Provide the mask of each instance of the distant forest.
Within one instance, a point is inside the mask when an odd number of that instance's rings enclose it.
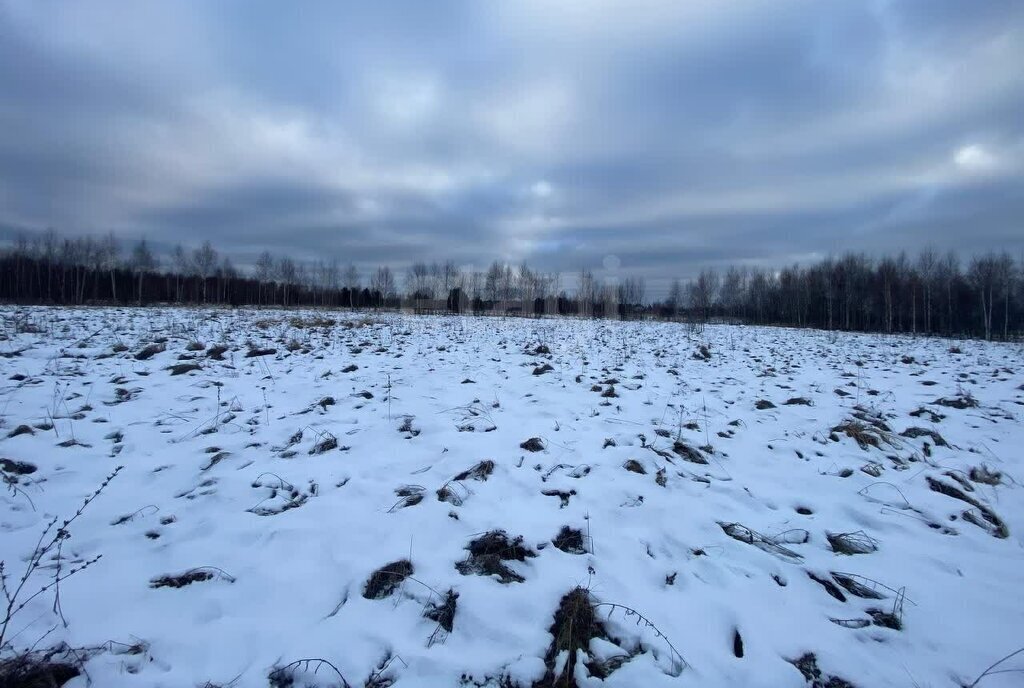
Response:
[[[778,269],[728,267],[720,271],[705,269],[694,280],[674,280],[666,298],[660,301],[645,300],[644,280],[630,276],[613,284],[600,281],[590,270],[579,271],[572,292],[562,289],[560,275],[535,272],[525,264],[514,267],[495,262],[484,272],[462,272],[452,263],[415,263],[400,277],[384,265],[366,275],[335,260],[305,264],[264,252],[249,271],[238,270],[208,242],[190,251],[179,246],[161,262],[143,239],[125,253],[114,236],[63,238],[50,231],[32,240],[20,239],[0,255],[0,300],[13,303],[74,305],[93,304],[211,304],[284,307],[393,308],[485,314],[677,319],[692,322],[723,321],[850,331],[920,334],[1012,340],[1024,333],[1024,265],[1005,252],[975,255],[963,261],[954,253],[941,254],[927,247],[914,257],[903,254],[878,258],[856,253]]]

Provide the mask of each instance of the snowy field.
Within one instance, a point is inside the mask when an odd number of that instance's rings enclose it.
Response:
[[[6,636],[16,649],[70,643],[96,686],[532,686],[893,686],[952,686],[972,682],[988,665],[1024,644],[1024,503],[1019,462],[1024,441],[1024,352],[1016,345],[719,326],[695,335],[679,324],[196,309],[5,309],[0,355],[0,453],[7,487],[0,506],[0,557],[15,584],[51,517],[69,518],[118,466],[124,467],[69,527],[60,549],[62,571],[103,556],[61,584],[58,608],[50,589],[15,615]],[[52,579],[58,564],[51,551],[25,587],[32,593]],[[979,686],[1022,686],[1022,673],[987,676]]]

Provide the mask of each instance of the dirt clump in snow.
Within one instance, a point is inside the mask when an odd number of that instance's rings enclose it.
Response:
[[[628,471],[633,472],[639,474],[646,474],[646,470],[637,460],[633,459],[629,459],[623,464],[623,468]]]
[[[801,673],[811,688],[857,688],[853,685],[840,677],[824,674],[818,666],[816,656],[812,653],[806,653],[797,659],[788,661],[796,667]]]
[[[584,537],[581,531],[564,525],[553,541],[555,547],[567,553],[574,554],[585,554],[587,551],[584,541]]]
[[[525,579],[506,565],[504,561],[524,561],[529,557],[536,557],[535,553],[523,545],[523,536],[518,536],[510,540],[504,530],[491,531],[472,541],[466,549],[470,552],[465,560],[456,563],[455,567],[462,575],[472,575],[497,576],[502,584],[514,582],[523,582]]]
[[[399,560],[390,563],[374,571],[364,585],[363,597],[367,599],[382,599],[392,595],[406,579],[413,574],[414,568],[411,562],[407,560]]]
[[[494,461],[490,460],[485,460],[478,463],[473,467],[462,472],[455,476],[452,480],[461,481],[470,479],[480,481],[486,481],[493,472],[495,465]]]
[[[538,437],[532,437],[520,444],[520,448],[532,452],[536,452],[543,451],[545,447],[543,441]]]

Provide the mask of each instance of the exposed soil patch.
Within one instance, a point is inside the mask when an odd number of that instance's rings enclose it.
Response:
[[[246,354],[246,358],[250,358],[274,355],[277,353],[277,349],[273,348],[250,348]]]
[[[179,574],[172,574],[161,576],[150,581],[150,588],[181,588],[199,582],[203,582],[211,580],[215,578],[215,574],[211,571],[200,569],[195,569]]]
[[[742,637],[738,629],[735,629],[733,639],[733,653],[736,658],[744,658],[744,647]]]
[[[992,471],[987,466],[983,466],[970,468],[969,477],[973,481],[994,486],[1000,484],[1002,480],[1002,473],[998,471]]]
[[[561,500],[560,508],[565,508],[569,504],[571,496],[577,495],[575,490],[563,491],[551,489],[552,490],[543,490],[542,494],[546,496],[557,497]]]
[[[37,467],[31,463],[4,458],[0,458],[0,468],[6,473],[14,475],[27,475],[37,472]]]
[[[977,401],[973,396],[967,395],[961,395],[954,397],[948,397],[940,398],[933,402],[935,405],[962,410],[970,408],[975,408],[979,405]]]
[[[885,596],[860,580],[867,580],[853,574],[849,574],[833,572],[830,574],[834,580],[848,592],[857,597],[868,599],[883,599]]]
[[[921,418],[925,418],[930,422],[937,423],[943,420],[947,416],[936,412],[926,407],[922,406],[908,414],[912,417]]]
[[[0,661],[0,688],[58,688],[81,674],[78,667],[70,663],[55,659],[59,653],[51,652],[30,652],[18,654]]]
[[[983,528],[995,537],[1000,538],[1006,538],[1010,535],[1008,528],[994,511],[958,488],[930,476],[926,476],[927,483],[932,490],[963,501],[972,506],[980,512],[980,518],[971,511],[967,511],[962,514],[964,519]]]
[[[628,471],[633,472],[639,474],[645,474],[647,473],[644,467],[638,461],[634,459],[630,459],[625,462],[622,467]]]
[[[826,591],[830,595],[841,602],[846,602],[846,597],[837,585],[831,581],[818,576],[812,572],[807,571],[808,576],[814,581],[821,585]]]
[[[883,444],[892,444],[892,438],[888,431],[876,424],[857,419],[848,419],[832,428],[831,440],[838,441],[838,434],[843,434],[855,440],[860,448],[866,450],[870,447],[881,448]]]
[[[373,572],[364,586],[363,597],[367,599],[382,599],[394,593],[409,576],[414,572],[414,568],[409,560],[399,560],[390,563]]]
[[[902,620],[896,615],[887,611],[879,609],[870,609],[866,611],[872,619],[872,623],[875,625],[896,630],[902,630]]]
[[[449,633],[453,631],[454,619],[456,613],[458,594],[450,588],[439,602],[432,602],[424,613],[424,617],[437,622],[442,629]]]
[[[935,446],[947,447],[948,445],[942,435],[935,431],[930,429],[912,426],[900,433],[904,437],[913,438],[926,437],[930,438]]]
[[[699,450],[681,441],[676,441],[673,445],[673,451],[685,460],[694,463],[706,465],[708,461]]]
[[[227,346],[221,345],[216,345],[209,348],[206,353],[208,358],[215,360],[223,360],[223,355],[229,350]]]
[[[523,538],[518,536],[510,540],[504,531],[496,530],[488,533],[470,542],[466,549],[470,552],[465,560],[456,563],[455,568],[464,575],[498,576],[499,582],[506,584],[513,582],[523,582],[525,579],[506,565],[504,561],[524,561],[529,557],[535,557],[535,553],[523,545]]]
[[[587,551],[585,544],[584,537],[580,530],[573,529],[568,526],[563,526],[558,534],[553,541],[554,546],[560,550],[572,554],[585,554]]]
[[[832,675],[824,674],[818,666],[816,656],[812,653],[807,653],[795,660],[787,660],[792,664],[800,671],[810,688],[856,688],[853,684],[839,677]]]
[[[542,440],[537,437],[533,437],[519,444],[521,449],[532,452],[539,452],[544,450],[545,446]]]
[[[495,464],[492,460],[485,460],[478,463],[471,468],[456,475],[453,479],[459,481],[469,480],[486,481],[493,472]]]
[[[135,354],[134,358],[141,361],[150,359],[155,355],[162,352],[167,348],[162,344],[150,344]]]

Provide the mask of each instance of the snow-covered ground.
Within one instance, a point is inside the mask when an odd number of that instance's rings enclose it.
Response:
[[[48,520],[69,517],[117,466],[124,467],[70,528],[61,566],[103,557],[59,586],[63,624],[50,594],[41,595],[16,615],[8,635],[17,648],[66,642],[84,650],[84,666],[96,686],[331,685],[416,686],[530,685],[569,667],[579,686],[804,686],[838,677],[857,686],[947,686],[970,681],[995,660],[1024,644],[1024,501],[1020,490],[1024,354],[1016,345],[719,326],[694,335],[678,324],[199,309],[6,309],[0,352],[0,451],[9,485],[0,505],[0,552],[9,578],[19,576]],[[989,676],[979,686],[1021,686],[1021,673]],[[49,558],[26,587],[37,589],[54,575]],[[586,646],[573,663],[566,647]]]

